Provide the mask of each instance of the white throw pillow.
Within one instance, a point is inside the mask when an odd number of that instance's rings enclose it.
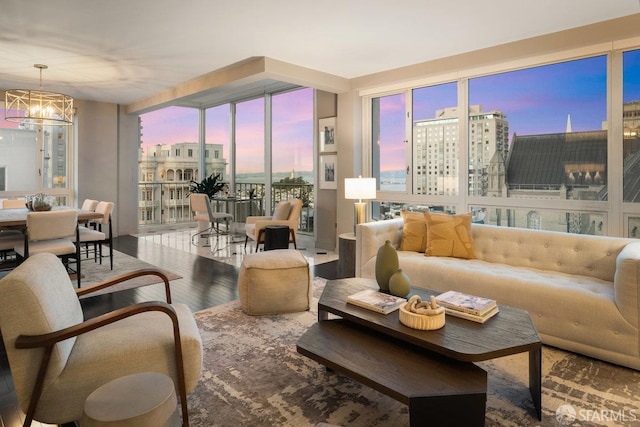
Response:
[[[291,205],[288,201],[284,201],[278,203],[275,208],[274,211],[272,218],[274,220],[287,220],[291,211]]]

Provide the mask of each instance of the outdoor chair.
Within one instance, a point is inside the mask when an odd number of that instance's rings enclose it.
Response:
[[[250,239],[256,242],[255,252],[257,252],[260,244],[264,244],[265,227],[276,225],[284,225],[289,227],[290,233],[289,243],[293,243],[295,248],[297,248],[296,239],[302,207],[302,200],[298,199],[288,199],[290,200],[278,203],[275,208],[272,216],[247,216],[245,224],[245,251],[248,240]]]
[[[208,195],[199,193],[192,193],[189,197],[194,220],[204,222],[210,225],[208,228],[199,231],[192,236],[192,241],[198,237],[208,237],[214,235],[218,236],[222,234],[227,234],[229,230],[229,222],[233,220],[233,215],[225,212],[213,212],[209,197]],[[220,230],[220,222],[224,221],[226,225],[226,231]]]

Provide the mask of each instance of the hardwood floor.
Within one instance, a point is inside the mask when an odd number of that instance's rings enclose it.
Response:
[[[114,249],[170,271],[182,276],[181,286],[172,289],[172,297],[174,302],[187,304],[193,312],[228,302],[238,298],[236,284],[239,268],[190,253],[146,241],[133,236],[121,236],[114,239]],[[134,289],[84,299],[80,301],[87,319],[118,308],[149,299],[164,300],[164,291],[161,286],[151,285],[144,288],[144,292]],[[17,404],[17,400],[4,348],[0,342],[0,416],[0,427],[17,427],[22,425],[24,415]],[[313,275],[331,279],[337,278],[337,260],[311,267]],[[49,426],[34,421],[33,426]]]

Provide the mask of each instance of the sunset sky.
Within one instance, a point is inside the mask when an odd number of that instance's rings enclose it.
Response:
[[[573,131],[600,130],[606,118],[607,89],[606,76],[607,63],[605,55],[596,57],[471,79],[469,83],[469,105],[481,104],[484,111],[499,110],[507,115],[511,136],[514,132],[520,135],[564,132],[570,114]],[[273,171],[288,171],[293,166],[297,170],[311,170],[313,161],[312,146],[312,128],[313,102],[311,90],[307,89],[273,96]],[[258,99],[239,104],[237,108],[238,173],[263,171],[263,158],[264,100]],[[192,109],[173,107],[143,115],[143,141],[145,145],[198,140],[197,111]],[[404,141],[404,95],[385,97],[382,101],[381,146],[384,171],[402,169],[405,163],[403,150],[393,151],[394,142]],[[433,118],[436,110],[457,105],[457,85],[453,83],[414,90],[414,119]],[[229,111],[227,105],[207,110],[207,143],[225,143],[225,157],[228,157],[229,125]],[[640,99],[640,51],[624,53],[624,102]]]
[[[292,169],[311,171],[313,167],[313,93],[311,89],[304,89],[272,96],[272,149],[273,172],[286,172]],[[237,104],[236,111],[236,120],[237,124],[236,141],[237,168],[239,173],[264,172],[264,99],[260,98]],[[142,115],[143,125],[143,147],[159,144],[169,144],[177,142],[198,142],[198,113],[196,109],[177,107],[170,107],[165,109]],[[225,158],[229,159],[230,121],[229,105],[225,105],[208,109],[206,113],[206,142],[223,144]]]

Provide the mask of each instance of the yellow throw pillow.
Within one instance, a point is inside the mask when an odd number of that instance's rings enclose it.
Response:
[[[436,214],[428,212],[423,212],[427,223],[427,242],[425,256],[433,256],[452,257],[468,259],[474,259],[475,257],[471,229],[472,213],[454,215],[442,214]]]
[[[401,243],[399,249],[402,251],[408,251],[425,252],[427,237],[427,227],[426,220],[422,212],[415,212],[404,210],[402,210],[403,227]]]

